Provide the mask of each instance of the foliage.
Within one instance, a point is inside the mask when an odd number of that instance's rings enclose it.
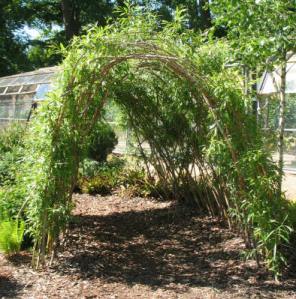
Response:
[[[14,1],[2,1],[0,5],[0,52],[2,59],[0,62],[0,75],[7,75],[22,71],[30,70],[42,67],[57,65],[61,62],[62,57],[59,52],[53,50],[60,44],[67,46],[74,36],[82,35],[91,24],[96,24],[99,26],[105,26],[110,19],[116,20],[116,8],[124,6],[124,1],[120,0],[116,1],[99,1],[87,0],[83,1],[51,0],[16,0]],[[142,6],[144,10],[147,6],[159,16],[161,20],[172,20],[178,6],[181,5],[187,10],[186,27],[197,31],[209,28],[211,24],[211,15],[208,3],[208,0],[195,1],[191,0],[184,1],[176,0],[158,0],[154,1],[131,1]],[[24,28],[38,30],[39,34],[36,38],[31,39]]]
[[[60,31],[52,30],[44,30],[44,32],[38,37],[33,40],[31,40],[27,43],[29,44],[26,51],[27,59],[29,60],[28,63],[33,70],[43,67],[47,67],[59,65],[62,61],[62,56],[58,49],[61,44],[66,44],[65,39]]]
[[[14,74],[21,70],[27,70],[31,68],[28,65],[28,60],[25,53],[26,41],[22,37],[16,38],[15,34],[21,27],[24,21],[24,16],[21,9],[20,5],[20,1],[16,0],[17,1],[1,1],[0,6],[0,54],[1,58],[0,63],[0,76],[6,76],[4,75]]]
[[[22,242],[24,231],[24,219],[15,220],[19,213],[24,200],[25,191],[20,185],[19,188],[15,188],[16,178],[17,176],[21,175],[21,166],[24,153],[25,126],[20,123],[13,123],[0,131],[0,249],[6,253],[17,252],[20,248]],[[23,216],[22,212],[19,216]]]
[[[83,161],[82,166],[79,171],[78,185],[78,189],[85,193],[106,195],[111,193],[114,188],[118,187],[120,173],[123,171],[125,162],[121,159],[114,157],[106,162],[102,162],[100,163],[96,161],[87,159]]]
[[[85,159],[83,162],[79,172],[78,184],[77,189],[84,193],[105,195],[113,193],[111,192],[119,189],[123,196],[149,196],[156,195],[156,187],[149,181],[145,172],[139,165],[140,161],[137,164],[129,162],[125,159],[112,156],[105,162],[97,162],[93,160]]]
[[[212,10],[216,14],[215,23],[220,26],[226,26],[228,30],[228,39],[233,49],[237,62],[243,65],[246,75],[245,91],[250,90],[254,93],[254,88],[250,86],[255,83],[254,80],[247,79],[249,71],[253,69],[252,78],[261,69],[273,70],[277,65],[280,72],[280,82],[276,85],[278,96],[279,115],[278,136],[277,144],[279,156],[278,163],[280,172],[278,177],[280,190],[282,185],[284,161],[284,134],[286,117],[286,93],[285,93],[287,82],[286,78],[287,66],[287,61],[295,51],[295,27],[296,17],[294,0],[263,0],[257,1],[249,0],[245,1],[219,0],[214,0],[211,4]]]
[[[143,168],[136,169],[128,168],[122,175],[120,179],[121,185],[120,183],[121,192],[122,196],[127,197],[137,197],[135,196],[144,197],[151,197],[167,199],[166,197],[167,193],[164,194],[163,191],[165,188],[161,184],[161,182],[157,182],[152,178],[148,178],[146,173]]]
[[[1,153],[11,151],[16,147],[22,147],[23,145],[23,139],[25,130],[25,126],[23,124],[19,123],[16,122],[11,124],[7,127],[1,129],[0,134],[0,149]]]
[[[104,27],[108,22],[108,18],[117,18],[114,12],[114,8],[123,7],[125,1],[121,0],[115,1],[99,1],[88,0],[83,2],[79,1],[51,0],[33,1],[23,0],[22,4],[30,15],[28,19],[28,23],[36,26],[48,28],[53,24],[57,24],[64,27],[64,33],[68,40],[74,36],[83,33],[83,28],[91,24],[97,24]],[[187,15],[186,26],[195,30],[202,30],[208,28],[211,23],[211,15],[209,9],[209,0],[202,0],[198,2],[191,0],[186,1],[174,0],[165,1],[160,0],[154,1],[131,1],[129,2],[144,7],[149,8],[163,20],[172,20],[177,7],[181,5],[186,9]],[[46,11],[43,6],[47,7]]]
[[[162,24],[152,13],[127,6],[121,12],[121,17],[114,23],[103,28],[91,27],[83,38],[76,38],[69,49],[65,50],[66,57],[63,64],[63,71],[58,79],[59,87],[51,93],[47,102],[39,108],[36,118],[32,122],[26,143],[25,162],[22,167],[23,173],[15,188],[25,188],[28,205],[26,212],[31,232],[34,236],[38,257],[34,256],[34,262],[44,261],[46,252],[51,250],[60,232],[66,226],[72,206],[71,196],[76,184],[79,165],[86,155],[90,133],[97,122],[107,101],[113,99],[123,109],[140,145],[145,141],[150,144],[151,154],[140,146],[140,153],[145,163],[148,179],[156,175],[161,184],[169,186],[176,198],[183,198],[183,193],[186,188],[186,197],[193,199],[199,209],[224,218],[243,235],[248,246],[252,247],[258,255],[264,258],[269,268],[278,274],[282,258],[279,247],[288,241],[289,231],[289,220],[285,215],[285,206],[277,184],[278,171],[264,147],[261,133],[256,127],[253,116],[248,113],[252,99],[243,95],[240,73],[225,67],[229,56],[229,48],[223,43],[205,42],[204,38],[189,30],[182,32],[183,21],[182,11],[177,10],[174,22]]]
[[[0,186],[9,183],[13,182],[16,176],[17,171],[19,170],[19,165],[21,162],[22,157],[24,148],[24,144],[25,126],[18,123],[14,123],[5,128],[0,131]]]
[[[108,123],[98,122],[93,129],[91,134],[90,136],[90,140],[88,150],[88,157],[91,159],[102,162],[102,161],[106,161],[108,154],[110,154],[113,150],[117,143],[117,138],[114,132],[111,127]]]
[[[227,27],[228,31],[228,37],[235,50],[236,57],[246,65],[255,67],[266,63],[267,59],[271,67],[286,58],[285,53],[295,49],[295,10],[295,0],[265,0],[255,1],[251,0],[243,1],[221,0],[215,0],[211,2],[211,7],[216,17],[214,22],[218,25]]]
[[[289,212],[288,216],[292,223],[292,227],[293,227],[295,231],[296,227],[296,199],[289,201],[288,204],[288,212]]]
[[[0,220],[0,251],[2,251],[7,254],[14,253],[18,252],[20,249],[25,229],[25,224],[23,220],[15,220],[7,218],[5,218]]]

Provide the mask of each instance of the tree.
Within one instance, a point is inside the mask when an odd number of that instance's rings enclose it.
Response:
[[[24,52],[26,45],[26,38],[16,35],[16,31],[22,27],[23,19],[22,9],[20,7],[18,1],[12,1],[4,0],[0,2],[0,58],[1,56],[0,65],[0,76],[3,76],[15,73],[21,70],[25,70],[30,68],[28,65],[26,56]]]
[[[236,58],[243,64],[250,68],[255,68],[259,66],[271,69],[276,65],[280,65],[281,71],[281,77],[280,86],[278,87],[280,112],[279,118],[278,135],[279,166],[281,174],[279,183],[281,186],[283,171],[283,158],[284,138],[286,99],[285,95],[286,75],[286,63],[290,52],[295,52],[296,23],[295,4],[295,0],[250,0],[242,1],[220,0],[213,0],[211,7],[216,17],[215,23],[226,27],[228,31],[228,37],[235,51]]]
[[[161,16],[167,16],[171,14],[175,11],[178,6],[182,6],[186,9],[188,17],[188,28],[195,30],[204,30],[210,28],[212,24],[212,18],[209,4],[209,0],[185,0],[187,1],[181,0],[159,0],[159,7],[157,11]]]
[[[78,1],[80,0],[23,0],[23,4],[31,13],[31,17],[28,21],[30,25],[42,28],[48,28],[54,24],[61,26],[63,32],[64,32],[66,40],[69,41],[74,37],[72,36],[81,34],[83,26],[96,23],[103,26],[105,25],[108,18],[112,16],[112,10],[114,6],[114,2],[107,0],[96,1],[92,0]]]
[[[0,63],[0,75],[12,74],[21,71],[29,70],[45,66],[49,66],[57,64],[61,62],[62,56],[51,50],[61,43],[68,46],[74,35],[81,35],[84,31],[84,27],[93,24],[105,26],[108,18],[115,18],[114,12],[114,8],[124,6],[125,1],[121,0],[114,1],[108,0],[87,0],[83,1],[77,0],[17,0],[13,1],[3,0],[0,5],[0,52],[2,59]],[[187,18],[186,23],[188,28],[195,30],[205,30],[211,26],[211,14],[209,8],[209,0],[198,0],[200,1],[188,0],[184,1],[178,0],[138,0],[133,3],[149,8],[159,15],[162,20],[172,20],[177,7],[181,5],[187,10]],[[16,35],[15,32],[22,29],[26,25],[39,29],[42,33],[40,38],[32,40],[20,35]],[[53,29],[56,26],[61,29],[57,31]]]
[[[108,17],[114,17],[113,10],[116,6],[121,7],[124,5],[125,1],[121,0],[114,1],[106,0],[97,1],[91,0],[82,1],[76,0],[23,0],[23,2],[27,8],[31,11],[31,24],[34,26],[50,26],[53,22],[63,27],[67,41],[71,40],[73,36],[81,34],[83,26],[96,23],[99,25],[104,26]],[[187,1],[176,0],[138,1],[134,1],[134,2],[145,7],[149,7],[162,18],[167,20],[171,20],[177,7],[181,5],[187,10],[188,16],[188,27],[195,30],[203,30],[209,28],[211,25],[211,15],[209,7],[209,0],[201,0],[197,1],[193,0],[185,0]]]

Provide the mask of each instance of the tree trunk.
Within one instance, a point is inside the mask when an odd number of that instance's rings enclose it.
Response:
[[[63,21],[65,28],[65,32],[66,38],[69,42],[73,37],[74,35],[78,35],[79,31],[80,31],[81,25],[79,19],[79,15],[80,13],[78,8],[74,6],[73,0],[61,0],[61,4],[63,16]]]
[[[196,30],[204,30],[211,27],[211,16],[209,8],[209,0],[192,0],[188,2],[187,6],[189,17],[189,28]]]
[[[280,81],[279,98],[280,102],[279,109],[279,125],[278,132],[279,130],[278,147],[279,159],[278,164],[280,171],[280,175],[279,186],[281,192],[282,181],[283,177],[283,168],[284,164],[283,160],[284,148],[284,137],[285,121],[286,99],[285,88],[286,90],[286,68],[287,62],[285,59],[281,66],[281,76]],[[285,58],[286,60],[286,56],[285,54]]]
[[[204,30],[205,29],[210,28],[212,24],[211,23],[211,16],[209,8],[209,0],[199,0],[199,7],[200,25],[200,29]]]

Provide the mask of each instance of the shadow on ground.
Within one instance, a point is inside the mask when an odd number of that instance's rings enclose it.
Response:
[[[0,298],[16,298],[20,292],[23,288],[23,286],[18,283],[13,279],[9,277],[1,276],[0,274]]]
[[[243,262],[240,256],[240,252],[243,247],[241,240],[237,238],[218,220],[193,214],[190,210],[178,209],[174,207],[167,207],[162,209],[154,209],[143,211],[133,211],[111,214],[104,216],[74,216],[65,248],[58,258],[58,264],[53,267],[63,274],[75,274],[85,279],[91,279],[99,278],[109,282],[122,282],[130,285],[137,284],[147,285],[153,288],[173,289],[181,285],[187,288],[193,286],[197,287],[205,286],[223,289],[233,286],[256,286],[260,288],[265,288],[263,281],[269,277],[262,271],[258,270],[254,262]],[[269,289],[276,288],[295,289],[296,284],[291,285],[265,286]]]
[[[23,251],[21,252],[7,256],[6,259],[12,264],[17,267],[19,267],[25,265],[29,267],[31,266],[32,257],[30,253],[25,251]]]

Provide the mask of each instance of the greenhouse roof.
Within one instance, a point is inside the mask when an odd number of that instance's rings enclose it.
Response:
[[[261,95],[271,95],[275,94],[279,92],[280,80],[280,67],[278,67],[272,72],[265,72],[260,80],[260,81],[258,85],[258,94]],[[286,93],[289,94],[296,94],[296,56],[294,53],[289,59],[287,63],[286,72]]]
[[[0,88],[2,88],[12,86],[24,85],[39,84],[50,83],[53,77],[57,72],[59,68],[57,67],[46,67],[48,68],[43,68],[30,72],[22,73],[14,75],[3,77],[0,78]]]

